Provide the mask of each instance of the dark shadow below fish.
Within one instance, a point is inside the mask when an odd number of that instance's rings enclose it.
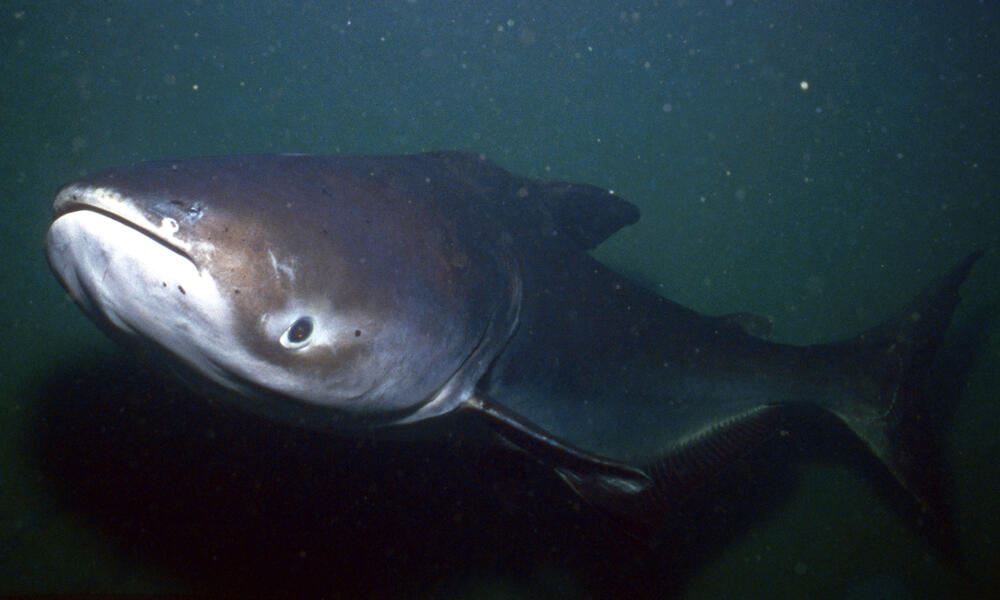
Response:
[[[667,518],[671,524],[655,546],[621,533],[621,524],[576,498],[543,466],[519,452],[452,443],[405,444],[337,436],[289,427],[214,403],[207,403],[168,377],[155,374],[144,364],[118,353],[92,357],[48,379],[34,399],[33,455],[63,508],[83,515],[118,548],[120,559],[167,571],[186,587],[184,591],[265,596],[283,594],[351,598],[439,597],[467,591],[471,581],[500,580],[535,598],[601,597],[614,598],[668,597],[680,591],[692,575],[788,497],[796,484],[798,469],[790,458],[848,463],[870,474],[893,504],[915,515],[911,500],[860,444],[845,447],[836,423],[813,414],[802,422],[810,425],[740,458]],[[96,581],[94,591],[111,588],[115,582]]]

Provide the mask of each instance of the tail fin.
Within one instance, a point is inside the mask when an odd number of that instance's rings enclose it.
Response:
[[[959,300],[958,289],[983,251],[977,251],[928,286],[895,317],[853,339],[844,342],[800,348],[809,366],[821,372],[817,377],[839,379],[830,383],[834,394],[823,398],[806,398],[801,402],[764,404],[720,422],[678,444],[662,458],[644,466],[638,477],[613,465],[599,464],[600,468],[576,469],[580,462],[558,464],[556,471],[578,494],[623,520],[639,540],[661,531],[665,512],[679,507],[695,492],[743,457],[817,419],[817,414],[824,410],[840,419],[832,433],[841,434],[841,424],[851,430],[917,503],[923,530],[947,557],[957,563],[957,537],[948,500],[950,495],[947,474],[939,449],[940,409],[926,391],[927,374]],[[837,419],[819,418],[824,427]]]
[[[955,551],[955,533],[948,502],[947,470],[940,457],[938,424],[941,410],[926,394],[927,374],[959,300],[958,289],[982,254],[981,250],[971,254],[945,274],[929,284],[897,316],[841,345],[857,368],[866,370],[879,391],[874,406],[859,412],[834,411],[867,445],[918,503],[927,533],[932,536],[947,554]]]

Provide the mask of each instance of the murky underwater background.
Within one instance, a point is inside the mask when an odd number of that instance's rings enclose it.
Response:
[[[547,2],[410,2],[0,2],[0,226],[4,265],[0,270],[0,592],[318,591],[333,597],[540,598],[680,594],[687,598],[908,598],[987,597],[1000,582],[1000,330],[997,320],[1000,291],[1000,9],[992,2]],[[965,573],[947,567],[869,475],[837,460],[807,460],[787,478],[760,478],[772,495],[751,486],[709,508],[730,516],[678,528],[684,532],[657,549],[637,548],[612,526],[563,496],[529,465],[498,464],[501,455],[470,448],[402,448],[291,431],[200,401],[117,349],[67,300],[45,264],[42,246],[54,191],[63,182],[89,170],[148,158],[255,152],[405,153],[435,149],[479,151],[519,174],[584,181],[612,189],[641,207],[644,218],[596,251],[601,259],[657,287],[674,300],[708,313],[747,311],[774,316],[776,340],[806,344],[851,335],[893,313],[925,283],[976,247],[988,250],[968,281],[938,372],[937,390],[954,409],[946,434]]]

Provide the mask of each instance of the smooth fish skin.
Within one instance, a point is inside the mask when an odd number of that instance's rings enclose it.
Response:
[[[114,337],[159,347],[196,377],[251,410],[295,424],[323,429],[438,433],[448,414],[475,413],[494,434],[482,443],[507,443],[550,466],[576,493],[620,517],[656,530],[669,510],[731,462],[819,412],[839,420],[846,435],[859,438],[932,519],[950,528],[941,473],[916,460],[935,437],[922,382],[959,299],[958,288],[982,253],[975,252],[929,286],[894,318],[848,341],[800,347],[766,341],[770,323],[752,315],[704,316],[662,297],[597,262],[586,252],[640,216],[637,208],[618,196],[590,185],[519,177],[476,154],[439,152],[406,156],[255,155],[147,162],[88,175],[63,187],[57,194],[46,246],[48,261],[64,287],[84,311]]]

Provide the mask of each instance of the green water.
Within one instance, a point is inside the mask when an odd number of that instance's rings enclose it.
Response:
[[[677,588],[686,598],[980,597],[1000,584],[1000,9],[992,2],[0,2],[0,593],[193,591],[232,586],[240,578],[262,594],[284,579],[289,590],[304,573],[329,596],[357,593],[364,583],[321,579],[322,564],[298,568],[292,558],[266,566],[248,560],[302,534],[297,520],[243,520],[258,526],[235,540],[202,538],[163,518],[198,514],[199,523],[226,523],[233,505],[271,517],[308,508],[321,513],[331,492],[318,461],[305,466],[268,463],[267,456],[302,457],[286,447],[317,442],[258,424],[130,400],[140,385],[117,387],[134,367],[65,297],[44,262],[42,246],[57,185],[95,168],[148,158],[246,152],[416,152],[436,148],[480,151],[517,173],[587,182],[613,189],[642,208],[641,222],[610,239],[596,254],[676,300],[710,314],[745,310],[775,317],[774,339],[800,344],[844,337],[886,318],[926,282],[976,247],[988,251],[964,287],[948,353],[961,358],[965,377],[944,384],[957,404],[946,434],[967,576],[946,568],[907,520],[859,472],[833,463],[798,467],[799,480],[777,504],[684,574]],[[435,538],[437,523],[402,537],[426,541],[436,559],[425,566],[418,555],[423,542],[402,543],[365,571],[392,582],[377,589],[440,597],[566,597],[591,595],[584,537],[532,534],[531,519],[548,513],[503,487],[508,515],[468,513],[461,525],[502,538],[504,528],[495,523],[521,519],[517,540],[455,549],[453,561]],[[352,539],[306,537],[311,554],[303,560],[352,552]],[[177,444],[179,459],[209,464],[190,482],[154,445]],[[143,506],[123,505],[100,494],[138,495]],[[178,488],[153,481],[161,459]],[[365,502],[386,502],[389,511],[407,512],[376,489]],[[213,499],[212,489],[245,491],[246,499]],[[198,513],[196,482],[210,499]],[[256,446],[254,431],[280,440]],[[242,454],[211,440],[246,444]],[[241,528],[208,527],[207,537]],[[660,548],[662,554],[685,554],[685,547]]]

